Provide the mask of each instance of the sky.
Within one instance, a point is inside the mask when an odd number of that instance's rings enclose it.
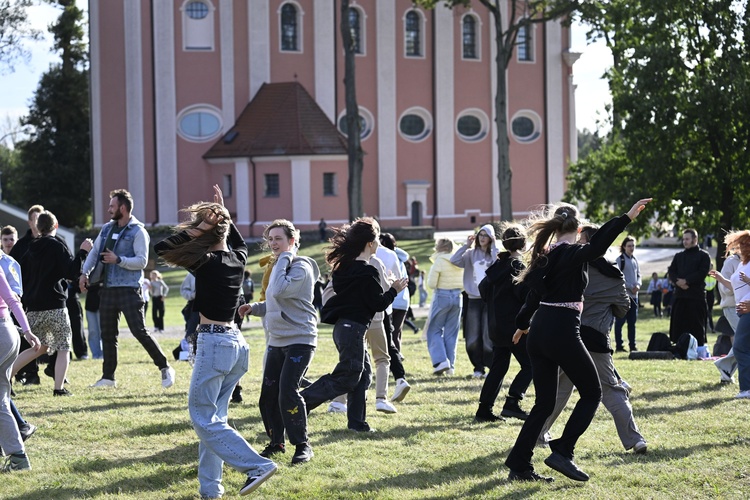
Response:
[[[55,21],[59,11],[47,4],[30,7],[29,16],[33,25],[44,33],[44,39],[29,45],[31,57],[28,63],[19,62],[12,73],[0,75],[0,141],[9,146],[9,138],[5,136],[13,129],[19,118],[27,114],[29,105],[41,75],[58,57],[51,52],[52,39],[47,30],[47,26]],[[573,25],[571,51],[583,53],[573,67],[574,81],[576,88],[576,117],[578,129],[597,130],[596,122],[606,116],[604,112],[605,105],[611,102],[607,82],[601,78],[605,70],[612,62],[611,54],[604,44],[600,42],[586,46],[585,29],[578,25]],[[76,0],[81,9],[87,8],[87,0]]]

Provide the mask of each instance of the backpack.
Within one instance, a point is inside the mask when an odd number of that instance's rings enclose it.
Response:
[[[713,348],[713,356],[722,356],[727,355],[732,347],[732,342],[731,338],[727,335],[719,335],[715,344]]]
[[[697,339],[691,334],[686,332],[681,334],[675,346],[675,356],[681,359],[694,360],[698,358],[697,351],[698,346]]]
[[[674,347],[669,337],[666,333],[660,332],[655,332],[651,337],[646,351],[666,351],[673,352]]]

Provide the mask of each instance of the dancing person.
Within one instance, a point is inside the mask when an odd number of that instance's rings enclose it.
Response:
[[[636,338],[636,325],[639,306],[638,293],[642,285],[640,270],[638,262],[634,254],[636,244],[635,239],[631,236],[626,236],[623,240],[620,247],[620,255],[616,260],[617,265],[624,276],[627,290],[631,302],[629,311],[624,318],[615,318],[615,330],[616,352],[625,352],[622,334],[622,327],[627,321],[627,333],[630,352],[637,351]]]
[[[675,254],[668,270],[670,280],[675,284],[674,298],[670,318],[670,338],[675,344],[683,333],[691,333],[696,339],[699,346],[704,346],[706,339],[706,319],[707,311],[705,295],[705,278],[708,273],[710,265],[710,255],[698,246],[698,233],[693,229],[687,229],[683,232],[682,239],[684,250]]]
[[[455,370],[456,353],[462,306],[462,293],[463,271],[450,261],[454,248],[454,244],[450,239],[442,238],[436,242],[435,251],[430,258],[432,263],[427,278],[427,286],[434,290],[426,327],[427,345],[433,368],[433,375],[453,374]]]
[[[155,332],[160,333],[164,331],[165,298],[166,298],[169,291],[169,287],[164,281],[160,272],[154,269],[150,274],[150,291],[152,306],[152,318],[154,325]]]
[[[104,277],[100,291],[100,306],[99,310],[103,357],[102,376],[92,387],[116,387],[115,373],[118,362],[119,317],[123,315],[132,334],[144,348],[153,362],[160,370],[162,387],[169,388],[174,384],[175,371],[168,363],[167,359],[157,341],[150,334],[145,325],[144,301],[141,286],[143,271],[147,264],[150,238],[143,224],[132,215],[133,199],[130,193],[122,188],[110,192],[108,211],[111,221],[103,226],[94,244],[95,251],[90,252],[84,264],[79,283],[81,290],[87,289],[90,282],[89,277],[96,266],[103,266]]]
[[[299,232],[289,220],[277,219],[264,229],[264,241],[276,258],[274,263],[264,301],[241,306],[239,311],[242,316],[249,314],[262,317],[268,338],[259,406],[266,432],[271,441],[260,455],[267,458],[277,453],[285,453],[285,432],[295,449],[292,465],[307,462],[314,456],[307,437],[307,412],[304,399],[300,395],[300,383],[312,360],[317,343],[317,312],[313,303],[314,285],[320,274],[317,264],[314,259],[297,255],[300,239]]]
[[[509,480],[542,481],[551,482],[553,478],[541,476],[535,472],[531,460],[534,447],[546,420],[555,408],[558,384],[558,368],[562,369],[578,389],[580,396],[560,438],[549,442],[552,453],[545,461],[547,465],[574,480],[585,481],[590,477],[573,462],[575,443],[588,427],[595,413],[602,395],[596,368],[580,337],[580,319],[584,289],[588,282],[588,263],[604,255],[608,248],[625,228],[643,209],[650,199],[642,199],[635,203],[628,213],[609,221],[584,245],[575,244],[581,224],[578,210],[572,205],[562,204],[549,210],[544,217],[532,223],[528,232],[534,239],[529,267],[518,277],[531,288],[527,299],[516,319],[517,330],[512,340],[518,343],[522,335],[528,334],[527,347],[531,363],[536,396],[535,404],[523,426],[505,463],[510,469]]]
[[[32,332],[29,323],[22,306],[16,294],[11,289],[6,279],[4,271],[0,267],[0,447],[8,458],[0,471],[5,472],[12,472],[30,470],[31,466],[25,450],[24,441],[13,413],[10,399],[11,383],[11,376],[14,363],[19,353],[20,339],[16,328],[10,316],[10,310],[20,325],[24,336],[32,351],[38,351],[42,345],[39,340]]]
[[[526,299],[528,288],[524,283],[515,280],[525,268],[521,253],[526,243],[526,234],[524,228],[518,224],[510,224],[506,223],[502,229],[502,244],[505,250],[498,254],[497,260],[487,269],[485,278],[478,284],[482,300],[486,302],[489,315],[489,328],[493,349],[492,363],[480,393],[479,406],[475,415],[475,422],[494,422],[509,417],[525,420],[528,416],[519,404],[532,380],[531,366],[527,352],[525,335],[516,343],[512,342],[515,319]],[[511,383],[500,416],[495,415],[492,411],[510,364],[511,354],[517,360],[521,368]]]
[[[190,218],[176,227],[177,233],[158,243],[155,247],[157,254],[170,266],[187,268],[195,277],[195,296],[193,307],[200,314],[195,361],[188,396],[188,405],[191,421],[200,441],[199,450],[198,477],[201,497],[218,498],[223,495],[222,468],[224,462],[248,477],[240,491],[241,495],[249,494],[276,472],[277,466],[270,460],[260,456],[228,422],[229,399],[236,384],[248,369],[249,348],[234,320],[242,289],[243,273],[247,258],[247,248],[243,238],[232,222],[228,210],[224,207],[222,193],[218,185],[214,185],[214,203],[196,203],[184,210]]]
[[[86,239],[81,243],[79,252],[73,257],[65,244],[55,237],[59,222],[51,212],[43,211],[38,215],[37,222],[38,237],[32,241],[27,252],[22,258],[23,280],[24,290],[23,301],[31,328],[38,333],[41,344],[40,349],[27,349],[19,354],[13,366],[14,373],[18,372],[27,364],[47,352],[58,352],[52,373],[54,380],[53,396],[70,396],[71,394],[64,386],[69,365],[69,357],[72,341],[72,330],[66,302],[68,295],[68,279],[76,279],[80,272],[82,262],[87,256],[92,247],[92,240]]]
[[[336,230],[325,258],[332,268],[332,285],[335,295],[324,304],[322,313],[323,321],[334,324],[333,339],[339,354],[339,362],[331,373],[321,377],[302,392],[308,412],[341,394],[348,393],[347,417],[349,429],[360,432],[373,432],[366,420],[366,391],[370,384],[372,372],[369,357],[364,344],[364,337],[375,313],[385,310],[408,284],[407,277],[395,280],[387,291],[383,292],[378,271],[368,262],[378,248],[380,228],[376,221],[370,218],[361,218]]]
[[[715,277],[722,285],[733,288],[739,318],[732,346],[732,351],[738,372],[739,392],[735,397],[739,399],[750,399],[750,314],[741,304],[750,300],[750,230],[728,232],[724,239],[726,247],[726,255],[728,256],[735,252],[739,252],[740,264],[729,278],[714,270],[710,270],[710,275]],[[728,375],[731,379],[732,370],[730,370]]]
[[[618,376],[613,363],[609,331],[615,317],[625,317],[632,306],[632,298],[628,292],[623,273],[601,256],[589,264],[589,281],[584,291],[584,300],[585,306],[581,315],[580,337],[595,364],[602,390],[602,403],[612,416],[619,437],[624,448],[638,454],[647,453],[647,444],[635,422],[631,405],[629,401],[629,391]],[[540,434],[540,441],[548,441],[549,437],[545,436],[566,405],[573,391],[573,384],[564,371],[559,371],[557,399],[554,410],[547,420]],[[583,227],[580,233],[579,244],[586,244],[598,230],[598,226],[588,225]]]
[[[450,259],[453,264],[464,269],[463,276],[463,286],[468,298],[465,314],[464,333],[467,354],[473,366],[473,378],[480,378],[485,377],[485,367],[491,366],[492,360],[492,345],[489,335],[488,316],[486,304],[482,300],[479,292],[478,285],[485,276],[486,269],[494,262],[498,252],[495,241],[495,230],[491,224],[486,224],[479,230],[477,234],[468,236],[466,243],[455,252]]]
[[[720,305],[723,314],[731,327],[732,333],[729,340],[733,341],[734,337],[739,321],[734,293],[730,282],[727,287],[719,281],[717,286],[721,297]],[[733,350],[731,347],[727,355],[718,359],[714,362],[717,369],[720,373],[720,384],[729,384],[734,383],[733,373],[736,371],[737,365]],[[737,269],[741,263],[737,250],[725,259],[724,263],[721,270],[721,274],[726,277],[731,277]]]

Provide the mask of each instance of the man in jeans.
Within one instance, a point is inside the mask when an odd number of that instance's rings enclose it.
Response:
[[[119,313],[123,314],[133,336],[140,342],[161,372],[162,386],[166,389],[174,384],[175,370],[168,364],[167,359],[156,340],[151,336],[145,326],[144,315],[144,304],[140,284],[143,277],[143,270],[148,262],[149,236],[142,223],[132,216],[133,200],[129,192],[123,189],[111,191],[108,212],[112,220],[104,225],[94,244],[94,250],[90,252],[84,264],[80,284],[82,291],[88,287],[90,274],[94,271],[98,259],[103,269],[99,311],[103,353],[103,374],[101,379],[95,383],[92,387],[116,387],[115,375],[118,355],[118,327]]]

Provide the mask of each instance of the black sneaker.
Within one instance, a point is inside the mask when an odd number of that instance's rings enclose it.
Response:
[[[296,445],[296,450],[291,462],[293,466],[294,465],[309,462],[314,455],[313,451],[307,442]]]
[[[474,420],[474,423],[492,423],[507,420],[502,416],[498,416],[491,412],[485,413],[476,412]]]
[[[230,402],[235,403],[242,403],[243,401],[243,397],[241,392],[243,387],[238,384],[235,387],[232,394]]]
[[[616,347],[615,353],[616,352],[626,352],[626,351],[623,346],[620,346]]]
[[[19,427],[19,432],[23,441],[25,441],[35,433],[38,427],[32,424],[27,423]]]
[[[54,389],[53,392],[53,396],[72,396],[73,394],[66,389],[64,388],[60,390]]]
[[[285,453],[285,447],[283,443],[269,443],[259,455],[265,458],[269,458],[275,454],[280,453]]]
[[[244,496],[249,494],[259,487],[259,486],[276,472],[278,467],[274,464],[264,472],[260,473],[253,473],[249,475],[246,482],[240,491],[240,495]]]
[[[550,477],[542,476],[538,474],[533,470],[529,470],[521,472],[511,470],[508,477],[508,481],[542,481],[550,483],[554,482],[554,478]]]
[[[501,412],[501,416],[509,418],[516,418],[525,421],[528,417],[528,413],[521,409],[516,399],[507,399],[505,404]]]

